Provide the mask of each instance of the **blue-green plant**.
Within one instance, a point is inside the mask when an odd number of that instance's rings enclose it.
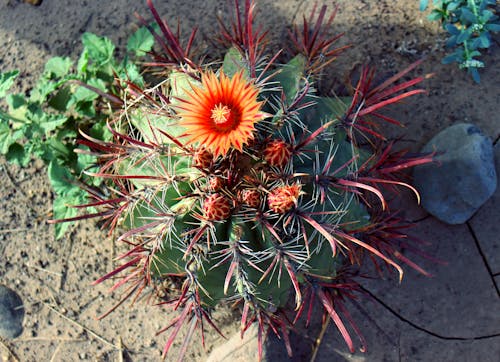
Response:
[[[135,32],[128,40],[126,57],[119,62],[114,55],[115,46],[110,39],[90,33],[83,34],[82,38],[83,50],[77,62],[73,62],[69,57],[54,57],[48,61],[42,74],[34,87],[28,95],[9,92],[20,72],[16,71],[0,73],[0,100],[5,99],[6,109],[0,109],[0,152],[9,162],[18,164],[23,167],[27,166],[32,158],[40,158],[48,167],[48,174],[55,196],[53,207],[53,215],[57,218],[70,218],[76,215],[77,211],[66,206],[86,201],[86,193],[81,186],[86,183],[88,187],[99,186],[100,180],[87,177],[83,171],[91,167],[95,162],[95,157],[85,152],[85,147],[77,144],[79,130],[85,131],[100,139],[108,139],[111,135],[105,125],[106,120],[116,107],[121,107],[122,97],[122,82],[131,82],[143,86],[143,79],[136,61],[152,49],[154,40],[151,34],[144,26]],[[56,224],[56,237],[60,239],[70,224]],[[78,148],[81,153],[75,153]]]
[[[443,58],[443,64],[458,63],[459,69],[466,69],[467,71],[478,84],[480,81],[479,68],[485,67],[485,63],[477,58],[481,56],[481,49],[486,49],[490,47],[491,43],[491,33],[500,31],[500,24],[498,21],[498,17],[495,13],[496,0],[433,0],[433,7],[432,11],[428,17],[429,20],[441,22],[442,26],[450,35],[446,42],[446,46],[455,49],[452,53]],[[425,10],[428,6],[428,0],[420,0],[420,10]]]

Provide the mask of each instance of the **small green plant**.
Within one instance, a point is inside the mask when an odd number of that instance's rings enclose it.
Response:
[[[160,79],[144,88],[132,83],[124,90],[122,108],[108,124],[113,137],[107,140],[85,135],[84,144],[98,156],[100,170],[87,173],[106,182],[107,189],[100,193],[89,190],[90,200],[77,208],[92,208],[80,219],[98,217],[111,229],[122,233],[118,239],[131,248],[119,258],[121,264],[95,283],[115,279],[114,289],[126,287],[121,303],[128,298],[139,300],[141,294],[159,292],[165,298],[160,303],[181,312],[164,330],[172,329],[163,351],[166,356],[183,324],[188,326],[180,351],[181,359],[197,327],[203,334],[207,325],[217,328],[211,318],[210,311],[222,302],[241,306],[241,329],[243,334],[254,321],[258,325],[259,357],[265,334],[270,331],[282,336],[291,354],[288,334],[292,324],[303,314],[309,323],[317,304],[339,329],[351,352],[356,351],[348,327],[364,342],[347,308],[347,302],[361,290],[355,278],[361,274],[366,254],[380,272],[385,266],[402,278],[403,270],[399,263],[405,263],[426,274],[402,252],[414,249],[413,240],[403,232],[410,225],[389,208],[382,190],[395,191],[401,186],[418,192],[405,181],[404,170],[432,161],[432,155],[412,155],[403,150],[396,151],[383,135],[385,125],[401,123],[385,114],[385,107],[426,91],[412,88],[425,79],[426,75],[403,80],[420,62],[415,63],[383,82],[376,83],[374,70],[363,67],[350,94],[324,96],[314,89],[323,71],[346,47],[336,47],[337,36],[331,36],[326,28],[327,7],[315,8],[307,21],[290,31],[292,57],[278,62],[279,54],[266,54],[266,36],[254,22],[254,1],[245,0],[243,7],[236,0],[234,21],[227,27],[221,20],[220,42],[226,45],[225,56],[218,62],[203,63],[206,57],[192,53],[195,30],[185,45],[148,0],[148,5],[158,25],[158,32],[151,28],[161,51],[153,54]],[[167,280],[177,287],[164,290]]]
[[[83,51],[76,64],[69,57],[54,57],[47,62],[43,73],[29,95],[8,93],[18,75],[18,71],[0,73],[0,99],[5,99],[7,110],[0,109],[0,151],[8,161],[26,167],[33,157],[43,160],[48,166],[48,175],[55,194],[53,213],[55,218],[69,218],[75,216],[77,211],[66,206],[80,203],[86,201],[86,192],[80,187],[84,184],[91,186],[98,186],[102,180],[87,177],[84,172],[96,162],[95,158],[76,142],[80,129],[101,140],[109,139],[111,134],[106,127],[106,120],[116,107],[121,107],[121,82],[129,81],[139,85],[144,85],[136,60],[152,49],[154,39],[146,28],[142,27],[129,38],[127,49],[128,55],[119,63],[114,57],[115,46],[108,38],[89,33],[82,34]],[[70,224],[57,224],[56,237],[60,239]]]
[[[458,63],[459,69],[466,69],[476,82],[480,82],[479,68],[483,68],[485,65],[483,61],[477,59],[481,54],[480,49],[486,49],[490,47],[491,43],[491,32],[496,32],[500,31],[500,24],[494,10],[496,4],[496,0],[433,0],[433,9],[428,18],[433,21],[440,21],[443,27],[450,35],[445,46],[456,49],[452,53],[446,56],[443,60],[443,64]],[[428,0],[420,0],[420,10],[423,11],[428,7]]]

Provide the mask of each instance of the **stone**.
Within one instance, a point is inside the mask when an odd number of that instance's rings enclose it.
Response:
[[[0,285],[0,337],[9,339],[17,337],[22,333],[23,329],[24,308],[22,300],[17,293],[6,286]]]
[[[416,167],[414,171],[414,182],[421,195],[422,205],[428,212],[447,224],[461,224],[467,221],[493,194],[497,185],[497,177],[494,162],[492,142],[474,124],[460,123],[447,128],[439,133],[424,146],[421,152],[425,153],[437,151],[436,163]]]

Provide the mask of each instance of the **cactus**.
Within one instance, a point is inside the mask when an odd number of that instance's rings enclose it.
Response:
[[[100,217],[110,229],[124,230],[118,240],[130,244],[130,250],[121,257],[123,264],[97,281],[101,282],[115,276],[121,276],[115,287],[128,286],[124,298],[137,297],[147,289],[160,290],[165,278],[174,278],[180,285],[175,298],[162,302],[182,311],[169,327],[173,329],[164,349],[166,355],[183,323],[189,326],[183,350],[196,328],[207,322],[217,329],[210,317],[211,308],[228,301],[240,303],[242,333],[255,321],[259,327],[259,357],[265,334],[269,329],[288,338],[289,313],[295,310],[295,321],[306,310],[310,320],[314,297],[319,300],[342,334],[352,353],[355,345],[345,327],[345,320],[358,332],[345,306],[345,301],[360,289],[354,279],[366,252],[379,268],[381,262],[396,270],[401,281],[403,273],[400,262],[422,270],[398,251],[407,248],[409,241],[400,230],[406,223],[389,210],[382,189],[402,186],[418,192],[404,180],[402,171],[415,165],[432,161],[432,155],[413,156],[403,151],[393,151],[393,143],[386,142],[381,130],[385,124],[399,122],[381,113],[387,105],[425,91],[411,88],[426,77],[399,82],[418,62],[384,82],[374,86],[374,71],[368,67],[363,69],[351,95],[324,97],[314,89],[323,68],[346,47],[333,48],[336,37],[328,37],[322,24],[327,8],[314,9],[311,18],[317,17],[313,26],[305,20],[302,33],[296,28],[290,33],[298,53],[285,64],[277,64],[278,56],[265,57],[263,35],[253,29],[254,3],[247,0],[241,13],[236,0],[236,19],[233,27],[222,27],[222,39],[230,46],[220,66],[205,65],[190,55],[192,36],[185,48],[148,1],[163,34],[154,33],[164,54],[153,54],[162,71],[162,79],[147,90],[130,83],[124,86],[124,108],[108,125],[114,137],[111,143],[85,136],[81,143],[100,157],[100,171],[91,175],[109,180],[106,194],[89,189],[92,202],[81,206],[99,210],[77,218]]]

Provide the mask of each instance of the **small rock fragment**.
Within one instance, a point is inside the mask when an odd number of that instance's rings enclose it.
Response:
[[[43,0],[25,0],[23,1],[32,5],[38,6],[41,5],[41,4]]]
[[[18,294],[6,286],[0,285],[0,337],[10,339],[19,336],[22,332],[23,328],[22,324],[24,316],[24,310],[23,303]]]
[[[421,149],[423,153],[435,151],[439,153],[436,157],[437,164],[430,164],[416,167],[414,171],[414,182],[421,195],[422,205],[427,211],[442,221],[451,224],[461,224],[467,221],[486,201],[495,191],[497,184],[497,178],[494,161],[492,142],[474,124],[460,123],[447,128],[439,133]]]

